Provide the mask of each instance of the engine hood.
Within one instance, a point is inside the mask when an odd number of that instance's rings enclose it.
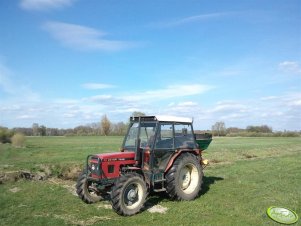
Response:
[[[135,154],[134,152],[115,152],[111,153],[99,154],[95,155],[96,156],[102,160],[102,162],[111,161],[119,161],[130,160],[134,160]]]

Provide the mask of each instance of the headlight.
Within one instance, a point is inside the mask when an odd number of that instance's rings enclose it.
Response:
[[[98,165],[95,163],[91,163],[90,168],[91,172],[95,173],[98,169]]]

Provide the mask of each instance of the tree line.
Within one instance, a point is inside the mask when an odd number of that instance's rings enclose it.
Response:
[[[236,127],[232,127],[226,128],[225,122],[221,121],[220,121],[213,124],[210,132],[211,132],[213,136],[227,136],[234,137],[238,136],[249,137],[261,137],[259,136],[266,137],[282,137],[280,136],[287,137],[294,137],[301,136],[301,131],[273,131],[272,127],[265,125],[256,126],[250,125],[248,126],[244,129]]]
[[[0,134],[7,133],[8,137],[16,133],[21,133],[27,136],[89,136],[102,135],[106,136],[111,135],[125,135],[128,125],[127,123],[121,122],[114,123],[110,121],[106,115],[104,115],[99,123],[91,123],[84,125],[77,126],[73,128],[63,129],[47,127],[44,125],[40,125],[37,123],[33,123],[32,127],[18,127],[11,129],[4,127],[0,127]]]
[[[85,124],[87,125],[81,125],[74,128],[63,129],[47,127],[44,125],[40,125],[37,123],[33,123],[31,127],[18,127],[10,129],[6,127],[0,127],[0,143],[10,143],[12,137],[16,134],[22,134],[26,136],[94,136],[101,135],[105,136],[112,135],[119,135],[124,136],[128,128],[129,122],[122,122],[122,121],[115,123],[110,121],[107,115],[103,115],[100,122]],[[141,116],[146,115],[142,112],[138,112],[136,111],[132,113],[132,116]]]
[[[11,138],[15,134],[23,134],[26,136],[91,136],[104,135],[102,136],[115,135],[124,136],[127,130],[129,122],[120,122],[114,123],[110,121],[107,115],[103,115],[100,122],[92,123],[78,126],[74,128],[65,129],[53,128],[46,127],[45,125],[40,125],[37,123],[33,123],[32,127],[28,128],[24,127],[19,127],[11,129],[4,127],[0,127],[0,143],[5,143],[10,142]],[[201,131],[194,131],[197,133],[210,133],[214,136],[243,136],[247,137],[258,136],[281,136],[290,137],[301,136],[301,131],[278,131],[274,132],[271,127],[267,125],[253,126],[252,125],[248,126],[244,129],[235,127],[226,128],[225,122],[219,121],[212,125],[211,130]],[[133,112],[132,116],[141,116],[146,115],[142,112]]]

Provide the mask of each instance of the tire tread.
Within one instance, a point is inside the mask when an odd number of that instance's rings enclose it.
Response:
[[[85,187],[87,178],[86,171],[84,170],[79,177],[76,184],[76,192],[78,195],[85,203],[90,204],[98,202],[102,197],[100,195],[98,198],[92,197],[86,189]]]
[[[166,175],[166,191],[171,199],[174,200],[180,201],[185,200],[191,200],[197,197],[201,189],[202,183],[203,172],[201,167],[196,164],[198,164],[198,160],[196,156],[192,154],[188,153],[184,153],[186,154],[183,154],[177,158],[172,166],[169,170]],[[184,161],[192,161],[190,160],[194,161],[195,165],[201,170],[199,170],[200,174],[199,177],[200,183],[199,181],[198,191],[196,195],[192,195],[192,196],[188,198],[177,192],[177,185],[176,176],[179,169],[179,165]]]
[[[133,178],[133,177],[137,177],[140,178],[144,183],[144,181],[143,177],[139,174],[135,173],[129,173],[122,175],[116,180],[115,184],[112,189],[111,194],[111,202],[113,210],[118,214],[124,216],[128,216],[133,215],[139,212],[141,209],[143,205],[143,203],[140,207],[140,208],[134,211],[128,211],[128,210],[123,208],[121,202],[120,198],[123,191],[123,188],[127,181]],[[145,192],[144,199],[147,197],[147,190],[145,184]],[[143,201],[144,202],[145,200],[143,200]]]

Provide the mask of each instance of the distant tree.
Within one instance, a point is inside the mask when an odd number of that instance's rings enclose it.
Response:
[[[57,128],[46,128],[46,136],[59,136],[59,129]]]
[[[246,130],[248,131],[246,132],[261,133],[272,133],[272,128],[266,125],[262,125],[260,126],[247,126]]]
[[[216,122],[212,127],[212,134],[216,136],[225,136],[226,134],[226,130],[225,123],[222,121],[218,122]]]
[[[42,126],[38,127],[38,132],[40,136],[46,136],[46,127],[44,125],[40,125]]]
[[[145,116],[146,114],[142,112],[136,111],[135,110],[132,114],[133,117]]]
[[[124,135],[126,133],[127,125],[123,122],[119,122],[115,124],[114,125],[114,133],[117,135]]]
[[[59,135],[62,136],[68,136],[75,135],[75,133],[74,129],[70,128],[68,129],[60,129],[59,131]]]
[[[93,131],[93,135],[100,135],[101,133],[100,123],[91,123],[90,126],[91,127]]]
[[[39,134],[39,124],[37,123],[33,123],[32,128],[33,136],[38,136]]]
[[[16,127],[18,128],[14,128],[12,129],[14,133],[21,133],[25,135],[26,136],[32,136],[33,134],[33,132],[32,128]]]
[[[84,125],[86,126],[80,125],[82,126],[78,126],[74,128],[74,134],[77,135],[82,136],[93,135],[93,129],[88,125]]]
[[[244,131],[245,130],[240,128],[234,127],[230,127],[226,129],[226,132],[227,134],[232,133],[239,133]]]
[[[103,115],[101,121],[101,127],[103,135],[107,136],[108,135],[110,134],[111,127],[111,123],[107,116],[105,115]]]

